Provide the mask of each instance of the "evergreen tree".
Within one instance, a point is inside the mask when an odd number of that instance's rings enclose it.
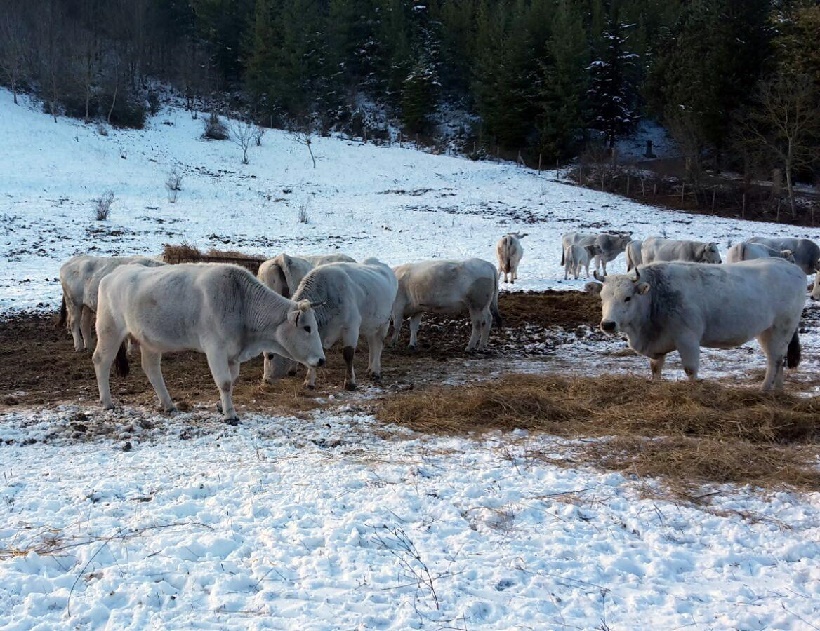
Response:
[[[587,84],[585,71],[589,61],[586,32],[583,25],[584,9],[583,3],[576,0],[558,0],[554,16],[553,33],[548,43],[548,52],[541,64],[541,80],[539,84],[538,102],[540,111],[538,115],[539,150],[550,162],[573,155],[581,140],[583,131],[582,107],[586,96]]]
[[[687,135],[713,148],[719,157],[731,134],[733,116],[742,105],[748,102],[769,55],[771,32],[767,23],[769,4],[766,0],[694,0],[687,5],[651,69],[647,93],[656,112],[661,112],[667,125],[687,130]]]
[[[606,26],[597,45],[597,58],[593,60],[587,68],[589,72],[588,105],[590,109],[590,127],[601,132],[608,147],[613,148],[617,138],[633,130],[638,120],[636,90],[631,80],[636,64],[637,54],[627,51],[625,31],[630,27],[619,22],[616,15],[609,14],[606,20]]]

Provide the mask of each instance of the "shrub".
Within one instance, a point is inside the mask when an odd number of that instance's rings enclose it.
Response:
[[[203,136],[208,139],[215,140],[226,140],[229,136],[227,128],[224,122],[219,117],[216,112],[212,111],[206,119],[204,119],[204,131]]]
[[[114,191],[108,190],[100,197],[93,200],[94,202],[95,217],[97,221],[101,221],[108,220],[110,213],[111,206],[114,200]]]

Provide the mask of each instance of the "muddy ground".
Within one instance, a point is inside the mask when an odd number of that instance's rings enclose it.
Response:
[[[416,351],[407,349],[409,334],[406,323],[397,349],[386,348],[383,357],[383,385],[376,389],[366,376],[367,357],[366,345],[360,345],[355,362],[361,392],[375,394],[401,390],[496,372],[511,361],[550,357],[562,345],[582,339],[604,338],[595,328],[600,319],[600,299],[578,292],[500,293],[499,307],[505,327],[492,330],[488,352],[479,355],[466,353],[464,349],[470,334],[469,318],[424,317]],[[0,319],[0,411],[63,403],[86,404],[96,402],[98,395],[90,351],[75,353],[69,332],[56,326],[57,314],[24,313]],[[243,363],[234,395],[235,404],[240,414],[247,411],[300,413],[329,403],[338,403],[358,398],[343,391],[344,365],[338,348],[327,353],[328,367],[319,371],[316,391],[307,391],[302,386],[302,377],[285,379],[272,385],[261,383],[262,357]],[[203,354],[186,352],[166,354],[163,358],[162,369],[169,391],[180,409],[212,408],[219,397]],[[139,365],[137,353],[131,357],[131,374],[125,379],[112,375],[112,393],[116,401],[130,405],[155,406],[155,395]]]
[[[343,390],[344,366],[339,347],[327,352],[328,366],[319,371],[315,391],[302,387],[303,374],[263,385],[261,356],[242,365],[233,400],[240,416],[249,412],[301,415],[319,407],[347,405],[350,410],[360,409],[367,401],[401,391],[433,385],[461,383],[511,372],[568,372],[585,376],[618,373],[645,379],[649,377],[648,363],[626,347],[626,342],[613,339],[596,329],[600,318],[600,298],[575,291],[500,293],[499,306],[505,327],[491,331],[489,350],[480,354],[464,352],[471,331],[468,318],[424,316],[415,352],[407,348],[409,333],[405,323],[398,348],[385,347],[382,384],[374,384],[366,375],[367,349],[361,342],[355,360],[359,390],[353,394]],[[56,326],[57,313],[25,313],[0,316],[0,413],[63,404],[96,406],[98,393],[90,351],[75,353],[69,332]],[[213,412],[219,395],[202,353],[186,352],[165,354],[161,367],[171,396],[181,411]],[[730,350],[701,349],[701,377],[730,385],[756,387],[763,379],[763,367],[748,367],[747,361],[761,352],[746,346]],[[132,354],[130,375],[124,379],[112,374],[111,387],[115,403],[152,410],[156,408],[156,396],[139,364],[138,352]],[[786,388],[814,395],[820,390],[820,363],[813,347],[804,347],[804,357],[799,371],[787,371]],[[820,309],[813,305],[806,309],[800,326],[806,343],[815,338],[820,327]],[[664,377],[684,378],[675,354],[671,354]]]

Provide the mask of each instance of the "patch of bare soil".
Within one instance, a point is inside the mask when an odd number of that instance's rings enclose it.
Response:
[[[505,322],[504,328],[492,330],[489,348],[485,353],[471,354],[464,351],[470,334],[469,319],[427,316],[422,321],[416,352],[408,349],[409,332],[406,323],[396,349],[386,348],[383,357],[383,384],[374,394],[442,383],[452,378],[454,369],[462,373],[484,374],[496,359],[540,357],[555,353],[557,347],[575,338],[574,332],[584,335],[601,319],[599,298],[576,292],[500,293],[499,309]],[[16,407],[46,406],[61,403],[93,403],[99,397],[90,351],[74,352],[69,332],[56,326],[56,314],[32,314],[12,315],[0,323],[0,411]],[[233,395],[239,414],[249,411],[297,414],[351,397],[341,389],[344,379],[344,364],[339,349],[327,353],[328,367],[319,371],[316,390],[309,391],[302,387],[302,376],[283,379],[274,384],[262,384],[262,357],[244,363]],[[218,394],[203,353],[183,352],[163,355],[162,370],[170,393],[181,410],[199,408],[214,409]],[[136,352],[131,358],[131,373],[125,380],[112,374],[111,385],[114,400],[128,405],[155,405],[155,394],[139,365],[139,356]],[[354,361],[360,388],[366,391],[373,385],[366,375],[367,347],[361,343]]]

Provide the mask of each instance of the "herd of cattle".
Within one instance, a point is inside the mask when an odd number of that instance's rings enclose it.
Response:
[[[372,257],[360,263],[344,255],[298,257],[282,254],[261,264],[256,277],[242,266],[196,262],[170,265],[154,258],[74,256],[59,269],[63,295],[60,322],[70,328],[76,350],[90,349],[97,334],[93,360],[102,406],[113,408],[109,383],[111,367],[126,375],[128,367],[127,343],[139,346],[144,371],[166,412],[175,410],[160,369],[162,353],[185,350],[203,351],[220,394],[220,409],[226,422],[237,421],[231,393],[242,362],[264,353],[264,380],[268,382],[295,372],[300,364],[307,368],[305,387],[314,388],[317,368],[325,364],[324,350],[341,340],[346,369],[345,389],[358,387],[352,359],[360,336],[368,341],[368,372],[375,381],[381,378],[381,353],[392,321],[392,343],[396,344],[404,320],[410,318],[410,346],[414,349],[423,312],[454,314],[468,312],[473,327],[466,351],[485,350],[492,325],[502,325],[498,309],[499,276],[514,284],[523,252],[521,233],[508,233],[497,243],[498,267],[477,257],[461,261],[430,260],[391,268]],[[697,378],[700,346],[726,348],[757,338],[768,359],[763,390],[782,389],[784,361],[790,368],[800,363],[798,324],[805,301],[806,274],[816,274],[812,298],[820,298],[820,248],[808,239],[752,239],[729,249],[728,264],[722,265],[716,244],[653,238],[638,242],[625,233],[582,234],[574,231],[562,237],[562,266],[575,278],[594,261],[596,282],[586,286],[602,298],[602,331],[626,334],[631,349],[650,358],[652,376],[659,379],[666,355],[677,349],[687,375]],[[606,276],[606,264],[626,251],[629,274]]]

